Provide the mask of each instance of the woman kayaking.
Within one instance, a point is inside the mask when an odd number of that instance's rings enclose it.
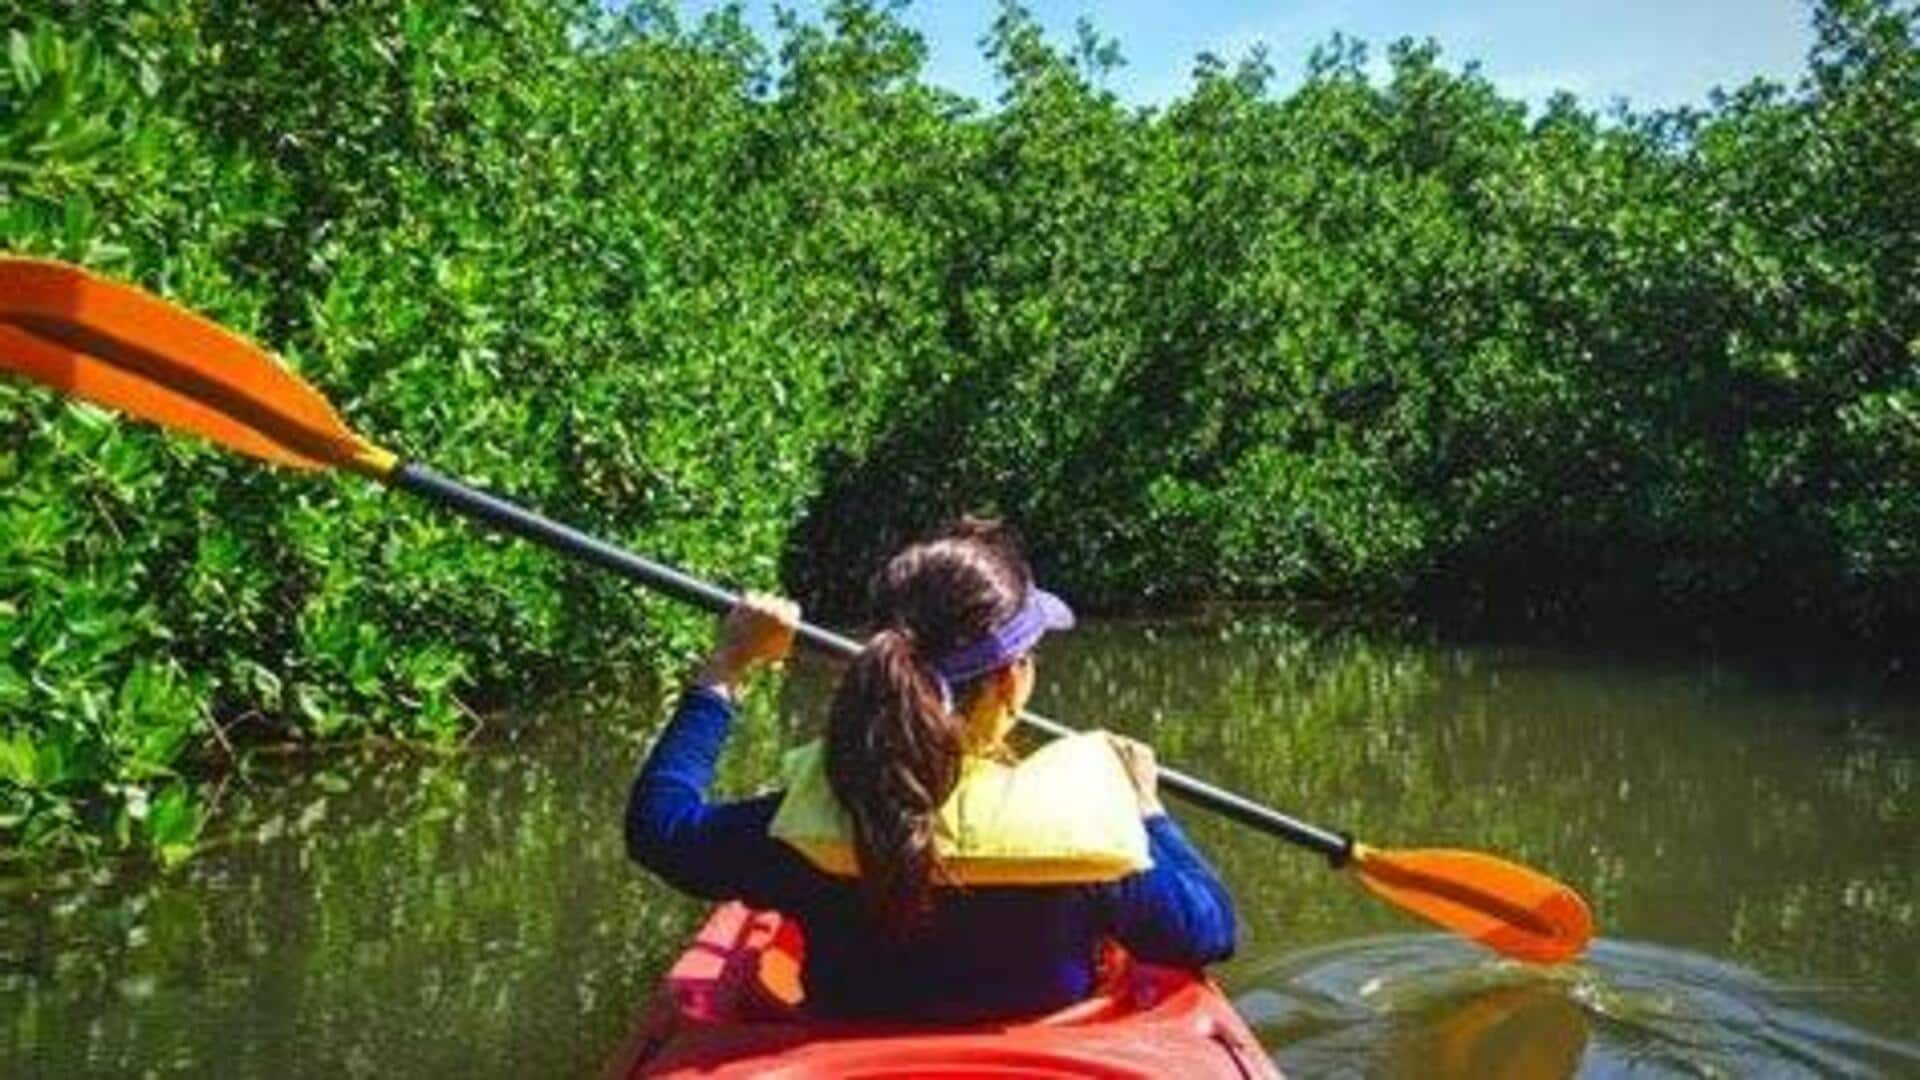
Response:
[[[631,857],[679,889],[700,897],[778,910],[801,923],[808,943],[803,985],[808,1010],[822,1016],[962,1021],[1040,1013],[1071,1003],[1094,990],[1101,941],[1114,939],[1142,960],[1194,968],[1232,953],[1236,920],[1223,884],[1159,804],[1153,752],[1142,744],[1097,732],[1056,741],[1017,763],[1004,741],[1034,686],[1033,650],[1045,633],[1073,625],[1065,603],[1034,585],[1028,564],[1010,535],[995,523],[967,519],[891,558],[874,582],[874,633],[841,677],[830,707],[825,738],[790,755],[784,790],[744,801],[712,803],[705,796],[733,720],[737,687],[752,670],[787,654],[800,613],[789,600],[750,596],[725,617],[716,646],[686,691],[633,784],[625,823]]]

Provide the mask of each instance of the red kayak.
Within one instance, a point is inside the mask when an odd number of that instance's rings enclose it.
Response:
[[[805,952],[798,925],[777,914],[730,903],[717,908],[670,973],[620,1056],[611,1063],[609,1076],[833,1078],[933,1077],[1276,1078],[1280,1075],[1221,990],[1201,973],[1134,962],[1117,948],[1109,949],[1100,993],[1059,1012],[1029,1020],[957,1027],[807,1019],[802,1008],[799,975]]]

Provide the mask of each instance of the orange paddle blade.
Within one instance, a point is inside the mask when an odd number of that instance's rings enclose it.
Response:
[[[1369,890],[1399,907],[1508,956],[1536,963],[1558,963],[1582,953],[1593,932],[1592,916],[1586,903],[1573,889],[1534,870],[1478,852],[1441,849],[1382,851],[1356,845],[1351,865]]]
[[[300,469],[342,466],[383,476],[395,463],[392,456],[369,445],[347,427],[325,398],[260,347],[210,321],[138,289],[60,262],[0,257],[0,365],[68,394],[172,428],[192,432],[247,454]]]

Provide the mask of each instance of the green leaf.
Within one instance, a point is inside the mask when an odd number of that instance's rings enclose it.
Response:
[[[15,85],[22,92],[31,91],[39,83],[39,71],[33,60],[31,45],[27,36],[22,30],[16,28],[10,32],[8,43],[9,59]]]
[[[15,728],[4,737],[0,737],[0,780],[22,788],[34,788],[40,785],[39,759],[31,732]]]
[[[153,802],[146,820],[146,834],[158,855],[163,866],[170,867],[177,865],[192,854],[203,824],[200,813],[185,784],[174,784],[166,788]]]

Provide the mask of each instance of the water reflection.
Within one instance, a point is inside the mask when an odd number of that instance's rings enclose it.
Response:
[[[1287,810],[1387,846],[1456,846],[1494,851],[1546,870],[1581,889],[1593,904],[1602,931],[1734,958],[1780,979],[1811,978],[1862,990],[1848,1006],[1888,1030],[1911,1025],[1908,992],[1920,987],[1920,817],[1914,797],[1920,705],[1856,688],[1782,693],[1728,671],[1572,662],[1558,657],[1317,638],[1272,628],[1236,632],[1194,627],[1158,631],[1156,640],[1114,629],[1080,636],[1047,662],[1060,715],[1101,715],[1114,726],[1146,734],[1179,759]],[[1234,878],[1257,954],[1407,926],[1333,883],[1317,861],[1218,822],[1192,822]]]
[[[228,831],[208,852],[171,876],[87,873],[14,887],[0,925],[0,1074],[63,1076],[181,1072],[220,1075],[570,1075],[592,1070],[698,912],[628,872],[615,823],[634,740],[614,741],[610,724],[590,737],[557,729],[530,754],[508,744],[449,759],[377,757],[331,762],[325,771],[273,764],[234,784],[220,819]]]
[[[1220,972],[1283,1065],[1306,1075],[1557,1075],[1638,1069],[1680,1073],[1920,1072],[1911,1003],[1920,995],[1920,867],[1914,795],[1920,708],[1855,688],[1777,690],[1720,669],[1659,668],[1306,633],[1269,623],[1097,626],[1047,643],[1036,707],[1064,719],[1143,734],[1171,761],[1296,814],[1388,846],[1457,846],[1493,851],[1545,869],[1586,893],[1607,936],[1584,965],[1544,974],[1424,932],[1311,855],[1192,812],[1184,820],[1230,880],[1243,915],[1242,953]],[[227,780],[211,849],[170,876],[104,868],[0,882],[0,1075],[121,1075],[147,1072],[546,1075],[588,1074],[612,1048],[698,912],[627,865],[617,827],[626,781],[665,703],[648,688],[533,723],[462,755],[333,757],[316,762],[263,762]],[[829,682],[824,670],[804,665],[744,722],[723,770],[728,791],[751,792],[771,777],[781,749],[818,721]]]

